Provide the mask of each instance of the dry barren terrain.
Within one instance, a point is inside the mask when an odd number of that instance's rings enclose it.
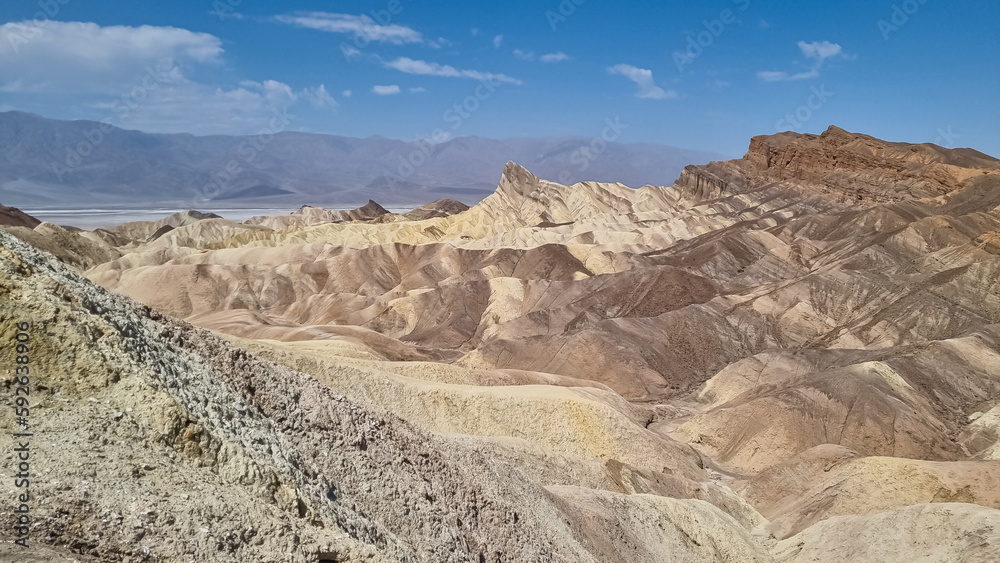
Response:
[[[494,193],[472,208],[445,200],[399,216],[374,203],[343,213],[307,206],[293,214],[237,222],[192,212],[90,232],[38,222],[13,209],[0,211],[0,350],[6,394],[14,396],[16,323],[30,322],[33,378],[32,552],[8,543],[0,549],[46,561],[620,561],[993,561],[1000,550],[1000,161],[975,151],[887,142],[832,127],[821,135],[781,134],[754,138],[744,159],[687,167],[674,186],[633,188],[606,183],[555,184],[509,162]],[[3,489],[11,489],[15,439],[0,433]],[[0,504],[0,526],[9,531],[17,515]],[[3,427],[17,430],[13,410],[4,410]]]

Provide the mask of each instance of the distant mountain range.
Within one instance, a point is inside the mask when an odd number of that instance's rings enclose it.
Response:
[[[23,112],[0,112],[0,203],[31,208],[178,205],[185,207],[284,205],[312,204],[332,206],[355,206],[372,199],[391,206],[425,203],[438,198],[451,198],[473,205],[495,189],[506,161],[517,161],[542,177],[567,184],[583,181],[614,181],[636,188],[645,185],[672,185],[685,166],[724,158],[720,155],[650,144],[605,143],[603,139],[561,138],[491,140],[477,137],[460,137],[435,145],[428,142],[406,142],[375,136],[364,139],[285,131],[271,136],[195,136],[187,134],[154,134],[121,129],[90,121],[58,121]]]

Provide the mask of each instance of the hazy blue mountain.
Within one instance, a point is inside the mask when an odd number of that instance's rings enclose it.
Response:
[[[304,204],[350,206],[373,199],[388,206],[419,204],[445,197],[473,204],[496,188],[504,164],[512,159],[542,177],[567,184],[587,180],[620,182],[633,187],[673,184],[685,165],[722,159],[720,155],[649,144],[620,144],[582,138],[561,138],[492,140],[475,137],[456,138],[436,145],[425,142],[409,143],[376,136],[363,139],[285,131],[269,137],[243,136],[195,136],[187,134],[153,134],[115,128],[88,121],[57,121],[22,112],[0,112],[0,203],[25,207],[59,207],[149,205],[211,206],[210,200],[227,206]]]

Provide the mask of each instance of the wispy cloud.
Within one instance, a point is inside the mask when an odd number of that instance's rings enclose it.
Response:
[[[544,63],[555,63],[564,61],[570,59],[568,55],[560,51],[559,52],[542,55],[539,60]]]
[[[814,59],[820,62],[824,61],[829,58],[843,54],[842,47],[838,44],[832,43],[827,41],[806,43],[805,41],[799,41],[798,46],[805,57]]]
[[[356,38],[364,38],[370,41],[382,42],[400,45],[410,43],[424,43],[421,33],[409,27],[396,24],[381,25],[367,15],[360,15],[320,12],[297,12],[293,15],[280,15],[275,18],[279,22],[305,28],[318,30],[333,33],[352,35]]]
[[[307,88],[302,92],[301,97],[310,103],[314,108],[324,108],[335,107],[339,104],[326,90],[325,85],[322,84],[315,88]]]
[[[181,79],[177,64],[191,65],[218,62],[223,52],[219,38],[209,34],[171,27],[142,26],[138,27],[118,26],[103,27],[94,23],[49,21],[33,23],[8,23],[0,25],[0,89],[25,92],[61,90],[65,92],[106,92],[118,83],[134,80],[135,76],[144,74],[147,66],[172,69],[174,81]]]
[[[806,79],[815,78],[819,76],[819,71],[815,69],[811,70],[792,74],[782,71],[761,71],[757,73],[759,78],[765,82],[788,81],[796,81]]]
[[[450,77],[459,77],[480,80],[501,82],[521,85],[523,81],[502,74],[470,70],[460,70],[451,66],[420,60],[416,60],[405,57],[401,57],[394,60],[383,62],[384,66],[409,74]]]
[[[147,99],[123,115],[119,100],[94,104],[94,108],[103,111],[116,125],[150,132],[208,134],[245,134],[268,127],[275,111],[286,111],[304,102],[318,108],[334,109],[337,104],[330,98],[324,85],[297,90],[282,82],[267,80],[259,83],[243,81],[238,88],[226,89],[190,82],[162,84],[150,92]]]
[[[402,91],[398,85],[376,85],[372,87],[372,92],[378,95],[393,95],[398,94]]]
[[[267,102],[274,107],[287,107],[296,101],[298,96],[289,85],[275,80],[266,80],[262,82],[246,81],[241,81],[239,85],[245,88],[261,92]]]
[[[411,93],[426,93],[427,89],[423,87],[412,87],[407,90]]]
[[[556,63],[571,59],[568,55],[560,51],[559,52],[544,54],[536,59],[543,63]],[[513,52],[514,56],[519,59],[528,61],[532,61],[536,60],[535,53],[528,51],[524,51],[520,49],[514,49]]]
[[[324,85],[296,88],[277,80],[243,81],[234,86],[201,83],[185,75],[201,76],[217,72],[224,53],[221,39],[212,35],[174,27],[142,26],[101,26],[93,23],[50,21],[32,22],[30,41],[22,41],[25,23],[0,24],[0,89],[29,107],[33,104],[70,107],[82,117],[105,121],[124,128],[167,133],[185,132],[197,134],[246,134],[269,127],[275,111],[284,111],[302,104],[309,104],[316,108],[334,109],[337,104]]]
[[[524,51],[520,49],[514,49],[513,52],[514,56],[519,59],[529,61],[533,61],[535,57],[534,53]]]
[[[670,99],[678,97],[677,93],[671,90],[664,90],[655,84],[651,70],[643,69],[627,64],[618,64],[606,69],[610,74],[623,76],[636,83],[639,87],[636,97],[647,99]]]
[[[496,35],[493,39],[493,44],[495,48],[499,48],[502,45],[504,37],[502,34],[498,34],[500,35]]]
[[[818,77],[823,66],[828,59],[846,57],[841,46],[827,41],[811,42],[799,41],[797,45],[805,58],[813,61],[809,70],[793,73],[782,71],[761,71],[757,73],[759,78],[765,82],[788,81],[795,81],[814,78]]]
[[[336,101],[327,91],[324,84],[311,88],[305,88],[296,92],[290,85],[274,80],[264,80],[263,82],[241,81],[240,86],[251,91],[259,92],[263,96],[266,103],[272,107],[281,108],[290,106],[301,100],[306,101],[316,108],[332,108],[338,105]]]
[[[214,9],[208,13],[217,17],[221,20],[231,19],[234,20],[243,20],[248,19],[246,15],[239,12],[233,11],[228,11],[221,9]]]
[[[342,43],[341,48],[342,52],[347,60],[356,59],[361,57],[363,53],[358,49]]]

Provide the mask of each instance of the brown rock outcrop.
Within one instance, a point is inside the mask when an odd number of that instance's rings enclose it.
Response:
[[[33,228],[42,222],[38,219],[33,217],[14,207],[9,207],[0,205],[0,225],[15,226]]]

